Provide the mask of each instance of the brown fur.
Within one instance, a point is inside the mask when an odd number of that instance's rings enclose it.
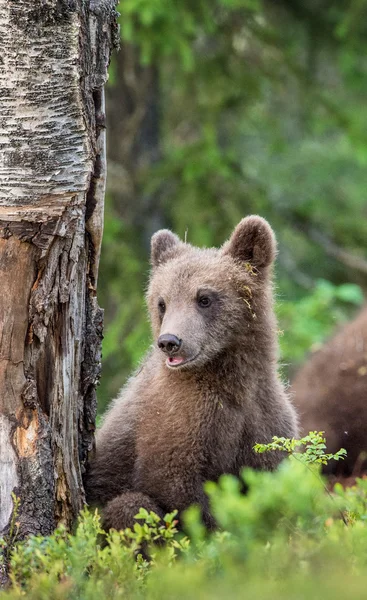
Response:
[[[328,451],[334,452],[342,447],[347,450],[347,457],[345,461],[332,462],[326,470],[327,473],[344,476],[357,475],[367,467],[367,463],[360,454],[367,452],[367,309],[364,309],[353,321],[348,324],[317,352],[310,359],[298,373],[292,385],[294,402],[299,411],[301,427],[304,434],[312,430],[325,431]]]
[[[272,306],[271,266],[276,252],[274,235],[267,222],[255,216],[243,219],[222,249],[198,249],[182,242],[167,229],[159,232],[152,237],[152,272],[147,297],[155,343],[138,373],[131,378],[107,414],[97,437],[97,451],[87,479],[88,500],[103,505],[105,527],[122,528],[133,525],[133,518],[141,506],[160,514],[177,509],[181,512],[194,502],[200,504],[205,522],[211,528],[214,524],[203,489],[205,480],[217,480],[222,473],[239,474],[242,467],[249,466],[259,469],[273,469],[279,464],[279,454],[257,454],[252,450],[255,442],[270,442],[273,435],[292,437],[298,433],[295,414],[277,374],[277,352],[276,323]],[[156,342],[163,333],[173,335],[183,341],[177,356],[186,362],[177,367],[167,366],[167,356],[158,347]],[[211,305],[207,307],[198,304],[203,295],[211,298]],[[158,307],[164,301],[165,313]]]

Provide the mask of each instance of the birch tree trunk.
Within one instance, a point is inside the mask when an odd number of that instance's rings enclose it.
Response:
[[[103,222],[103,207],[105,180],[104,88],[111,47],[118,34],[113,0],[0,0],[0,425],[0,535],[7,532],[13,511],[12,491],[20,498],[19,535],[49,534],[60,521],[69,526],[84,503],[82,474],[93,439],[96,408],[95,387],[99,377],[103,314],[96,301],[96,286]]]

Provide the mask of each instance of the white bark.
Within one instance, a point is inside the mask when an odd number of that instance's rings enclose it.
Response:
[[[93,160],[92,148],[84,122],[83,103],[79,81],[80,71],[79,48],[80,16],[75,11],[52,23],[51,8],[45,8],[44,13],[50,12],[51,25],[47,25],[47,19],[33,17],[32,11],[37,3],[32,0],[18,2],[6,0],[0,0],[0,47],[3,64],[0,73],[0,84],[2,92],[2,118],[0,128],[1,157],[0,172],[0,196],[11,206],[19,206],[18,214],[20,218],[35,206],[40,218],[49,218],[48,208],[53,207],[59,213],[76,193],[82,193],[87,189]],[[54,9],[57,10],[57,3],[53,1]],[[43,206],[38,203],[43,199]]]
[[[20,534],[49,533],[58,522],[71,523],[84,501],[82,473],[93,438],[95,411],[95,386],[99,376],[102,315],[96,301],[96,285],[103,224],[103,204],[106,172],[103,89],[113,36],[116,32],[114,0],[86,1],[80,0],[0,0],[0,277],[2,288],[0,304],[0,532],[6,532],[12,510],[11,491],[20,496]]]
[[[4,416],[0,415],[0,446],[1,450],[0,463],[0,503],[0,531],[4,530],[10,519],[13,507],[11,495],[12,491],[18,486],[18,479],[16,467],[16,456],[14,450],[9,442],[11,434],[11,422]]]

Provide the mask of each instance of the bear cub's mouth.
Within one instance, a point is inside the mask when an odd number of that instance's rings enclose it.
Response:
[[[186,365],[191,362],[195,361],[198,356],[198,354],[194,356],[195,357],[185,359],[184,357],[180,356],[172,356],[167,358],[166,361],[166,365],[170,368],[175,368]]]
[[[167,364],[170,366],[177,366],[181,364],[185,361],[183,357],[168,357],[167,360]]]

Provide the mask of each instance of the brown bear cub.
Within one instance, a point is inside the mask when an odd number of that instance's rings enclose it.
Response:
[[[96,455],[91,464],[86,483],[88,501],[103,507],[104,527],[118,529],[132,526],[140,506],[161,516],[175,509],[181,512],[193,503],[201,505],[204,523],[209,527],[215,526],[202,485],[207,480],[216,480],[224,473],[238,475],[244,466],[269,470],[276,468],[282,457],[277,453],[256,454],[253,449],[255,442],[269,442],[274,435],[292,438],[297,435],[297,417],[277,373],[277,328],[273,309],[271,271],[276,252],[276,244],[273,231],[265,220],[256,215],[242,220],[221,249],[199,249],[181,241],[170,230],[161,230],[152,237],[151,252],[152,270],[147,298],[154,339],[154,344],[137,374],[131,378],[107,414],[96,439]]]
[[[329,475],[334,475],[341,479],[360,475],[367,472],[367,308],[364,308],[355,319],[345,326],[319,350],[315,352],[297,374],[292,386],[292,393],[296,407],[299,409],[301,427],[304,433],[313,430],[324,431],[328,452],[334,453],[341,448],[347,449],[347,455],[344,461],[330,461],[323,471]]]

